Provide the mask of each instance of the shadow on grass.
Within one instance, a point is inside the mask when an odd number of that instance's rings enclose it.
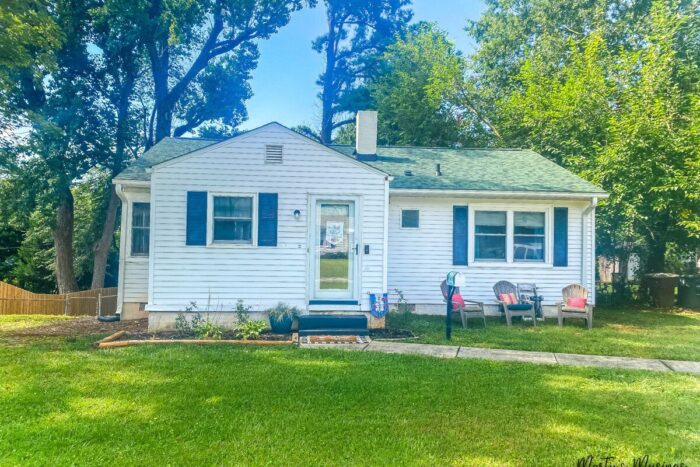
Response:
[[[207,347],[138,347],[99,352],[77,348],[51,349],[43,346],[1,347],[0,449],[8,463],[64,464],[123,463],[166,464],[428,464],[471,463],[495,465],[548,463],[563,465],[587,454],[611,454],[623,459],[646,454],[668,461],[700,460],[700,447],[695,430],[700,414],[698,379],[685,375],[581,369],[354,352],[217,346]]]

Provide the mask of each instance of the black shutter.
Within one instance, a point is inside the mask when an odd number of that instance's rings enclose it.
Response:
[[[206,245],[207,219],[207,192],[187,192],[186,245],[201,246]]]
[[[468,263],[468,206],[453,206],[453,265],[467,265]]]
[[[554,252],[553,265],[559,267],[564,267],[568,265],[568,208],[560,207],[556,207],[554,210]]]
[[[278,209],[278,193],[260,193],[258,199],[258,246],[277,246]]]

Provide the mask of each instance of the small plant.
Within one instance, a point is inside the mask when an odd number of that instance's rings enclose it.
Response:
[[[286,318],[290,318],[292,319],[297,318],[300,314],[300,310],[296,307],[280,302],[275,307],[268,310],[268,314],[270,318],[279,321]]]
[[[252,307],[244,305],[243,300],[237,300],[236,307],[234,311],[237,317],[237,321],[241,324],[249,321],[250,313]]]
[[[178,313],[178,314],[175,320],[175,327],[178,334],[182,336],[190,335],[196,332],[197,327],[204,323],[205,321],[198,309],[197,303],[195,301],[191,301],[184,309],[186,311]],[[188,321],[187,317],[187,313],[193,313],[192,319]]]
[[[397,310],[402,313],[407,313],[410,311],[408,303],[402,290],[401,290],[397,288],[393,290],[398,296],[397,306]]]
[[[183,312],[179,312],[175,320],[175,327],[178,334],[182,336],[191,334],[193,331],[192,326]]]
[[[214,339],[218,340],[222,339],[224,330],[223,326],[219,325],[207,320],[205,320],[197,325],[194,329],[195,335],[198,339]]]
[[[260,320],[249,320],[239,324],[238,329],[244,339],[255,339],[259,338],[261,333],[267,326],[267,322]]]

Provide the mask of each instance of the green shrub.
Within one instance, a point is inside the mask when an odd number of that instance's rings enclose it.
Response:
[[[267,322],[260,320],[251,320],[253,321],[247,321],[239,324],[238,329],[244,339],[255,339],[259,337],[263,330],[267,328]]]
[[[209,320],[205,320],[195,326],[194,329],[195,336],[199,339],[215,339],[217,340],[222,339],[224,330],[223,326],[213,323]]]
[[[236,307],[234,311],[237,317],[237,320],[239,324],[245,323],[249,321],[249,317],[252,307],[244,305],[243,300],[237,300]]]

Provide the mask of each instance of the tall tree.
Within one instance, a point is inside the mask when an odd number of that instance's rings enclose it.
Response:
[[[413,15],[408,7],[410,0],[325,0],[327,28],[327,32],[314,41],[312,49],[324,55],[325,67],[317,82],[321,87],[320,95],[322,115],[320,138],[325,143],[330,143],[335,129],[352,122],[352,118],[337,120],[338,115],[348,112],[353,112],[367,105],[367,90],[363,85],[377,74],[379,67],[378,58],[395,38],[396,34],[403,29]]]
[[[7,92],[5,109],[17,118],[22,118],[30,129],[27,141],[13,146],[14,162],[13,173],[18,181],[23,181],[25,196],[34,198],[34,203],[49,219],[54,244],[56,281],[60,292],[77,290],[77,283],[73,267],[73,197],[70,186],[105,154],[106,140],[103,130],[106,126],[99,109],[100,105],[99,94],[100,81],[88,52],[89,22],[88,11],[91,4],[86,0],[61,0],[45,6],[63,39],[59,47],[51,52],[56,66],[51,70],[44,66],[43,60],[33,60],[26,66],[16,67],[10,70],[11,78],[17,85]]]
[[[102,91],[105,102],[102,109],[110,123],[109,127],[105,129],[112,141],[109,151],[101,164],[109,176],[103,178],[105,186],[99,192],[106,191],[108,195],[103,206],[99,233],[92,247],[92,275],[91,288],[103,288],[108,255],[113,245],[119,200],[111,182],[113,178],[124,169],[131,149],[132,154],[137,150],[145,135],[140,134],[138,124],[138,111],[135,107],[135,98],[138,85],[144,86],[147,63],[143,51],[144,37],[142,29],[138,27],[140,17],[144,14],[138,3],[121,0],[106,0],[91,11],[94,43],[100,50],[99,61],[101,70],[104,77]]]
[[[291,13],[301,8],[305,2],[301,0],[214,0],[200,1],[184,0],[178,1],[146,0],[143,29],[147,37],[145,45],[150,63],[154,88],[154,105],[148,143],[152,144],[167,136],[178,136],[195,129],[204,122],[215,121],[225,126],[234,127],[247,117],[243,102],[252,95],[248,83],[251,70],[256,67],[258,55],[256,40],[268,38],[289,21]]]
[[[390,45],[382,56],[383,72],[368,85],[373,103],[382,116],[379,122],[379,137],[382,144],[430,146],[450,146],[471,141],[474,133],[468,122],[453,112],[451,101],[456,97],[456,90],[462,87],[465,76],[466,62],[448,39],[447,34],[432,23],[420,23],[411,27],[404,38],[400,38]]]

